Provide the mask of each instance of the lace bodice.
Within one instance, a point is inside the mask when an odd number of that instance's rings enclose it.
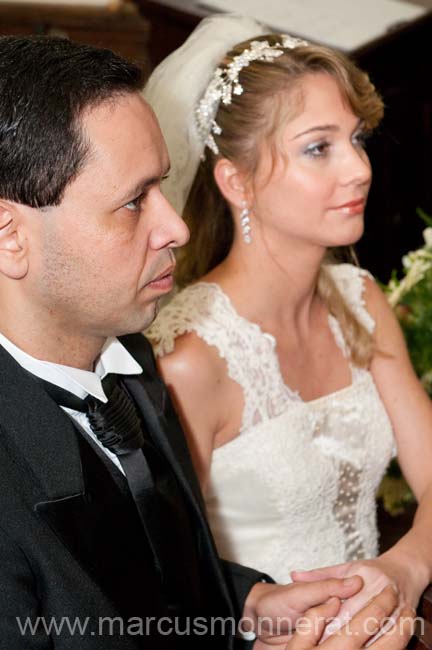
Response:
[[[226,360],[229,376],[241,386],[244,394],[244,407],[240,435],[213,452],[209,488],[206,498],[209,519],[220,554],[224,557],[267,572],[279,581],[288,581],[291,569],[307,569],[377,555],[377,534],[375,516],[375,493],[392,453],[394,442],[391,425],[370,373],[363,369],[352,367],[352,383],[345,388],[307,403],[284,383],[279,365],[274,337],[239,315],[218,284],[197,283],[180,292],[161,312],[148,333],[155,342],[155,353],[161,356],[173,350],[176,336],[193,330]],[[327,267],[346,302],[361,323],[371,332],[375,323],[364,306],[363,293],[364,271],[347,264]],[[339,346],[347,354],[342,332],[335,318],[329,315],[329,324]]]

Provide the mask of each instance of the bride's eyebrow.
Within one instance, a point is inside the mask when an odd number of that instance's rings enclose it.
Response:
[[[297,139],[302,136],[307,135],[307,134],[319,131],[329,131],[334,132],[339,130],[339,126],[330,124],[326,124],[324,125],[320,125],[314,126],[299,133],[294,136],[294,137],[290,139],[293,140]]]
[[[291,140],[291,141],[296,139],[307,134],[320,131],[326,131],[335,132],[341,129],[339,126],[334,124],[326,124],[322,125],[317,125],[303,131],[295,135]],[[357,131],[361,127],[365,120],[359,119],[353,130],[353,133]]]

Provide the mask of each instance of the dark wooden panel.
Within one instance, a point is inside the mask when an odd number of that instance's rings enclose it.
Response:
[[[46,5],[18,5],[6,3],[0,3],[0,34],[48,34],[61,36],[98,46],[110,48],[125,57],[137,63],[147,74],[150,69],[148,50],[149,24],[147,20],[140,15],[136,7],[131,5],[121,5],[115,10],[95,8],[75,7],[58,7]]]
[[[149,54],[152,65],[155,66],[169,54],[183,43],[201,19],[201,16],[198,16],[193,13],[170,8],[150,0],[135,0],[138,7],[151,24],[151,33],[149,41]]]

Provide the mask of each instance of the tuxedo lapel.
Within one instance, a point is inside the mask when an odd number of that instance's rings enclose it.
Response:
[[[1,444],[9,457],[8,461],[19,467],[23,489],[30,506],[52,530],[68,552],[124,616],[138,616],[158,611],[158,581],[133,501],[124,494],[113,479],[107,466],[101,460],[82,434],[78,433],[69,417],[57,406],[34,379],[30,376],[0,346],[0,408],[2,416]],[[150,602],[144,594],[151,594]]]
[[[208,527],[203,499],[184,434],[165,385],[158,376],[150,343],[141,335],[128,335],[120,339],[125,346],[143,368],[143,373],[139,375],[129,376],[124,380],[127,387],[140,409],[149,433],[154,443],[170,464],[173,471],[198,521],[197,530],[200,536],[200,545],[203,557],[218,583],[222,596],[231,611],[232,605],[213,539]]]
[[[152,440],[168,460],[179,481],[186,493],[196,506],[202,510],[204,508],[201,490],[193,466],[186,440],[165,385],[159,376],[156,368],[152,351],[149,342],[141,335],[128,335],[119,339],[142,367],[143,373],[139,375],[130,375],[124,378],[126,386],[140,408]]]
[[[86,571],[95,581],[125,619],[137,616],[142,617],[161,612],[160,583],[148,545],[133,501],[127,489],[120,489],[111,474],[112,469],[98,455],[85,438],[80,435],[78,440],[81,453],[85,491],[84,495],[48,502],[41,502],[36,505],[37,512],[44,519]]]
[[[84,489],[79,449],[76,440],[76,433],[71,421],[46,393],[32,376],[22,369],[16,361],[0,346],[0,405],[2,433],[1,440],[8,453],[21,468],[25,476],[32,481],[33,485],[38,487],[40,495],[52,500],[83,495]]]

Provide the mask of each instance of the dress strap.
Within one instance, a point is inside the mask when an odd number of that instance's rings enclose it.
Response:
[[[151,327],[146,333],[153,343],[156,356],[162,356],[171,352],[174,348],[176,338],[187,332],[194,332],[209,345],[216,347],[219,355],[226,361],[228,376],[242,387],[244,398],[244,406],[241,430],[248,428],[264,420],[279,414],[286,406],[287,398],[298,399],[298,395],[284,386],[277,362],[274,337],[269,334],[263,333],[258,325],[247,320],[236,312],[229,298],[217,284],[201,282],[188,287],[175,296],[169,304],[163,308]]]
[[[364,298],[365,285],[364,281],[366,277],[373,278],[369,272],[365,270],[350,264],[339,264],[337,265],[327,265],[326,269],[330,274],[341,294],[346,304],[355,317],[366,329],[371,334],[375,328],[375,321],[367,310]],[[340,325],[336,318],[330,314],[329,317],[329,325],[337,344],[347,359],[349,356],[349,350]],[[358,367],[350,363],[353,384],[363,377],[366,369]]]
[[[364,280],[367,277],[373,280],[373,276],[367,271],[351,264],[344,264],[326,265],[325,269],[331,276],[344,299],[348,307],[361,324],[366,328],[369,333],[373,332],[375,328],[375,322],[371,315],[367,310],[364,298],[365,284]]]

